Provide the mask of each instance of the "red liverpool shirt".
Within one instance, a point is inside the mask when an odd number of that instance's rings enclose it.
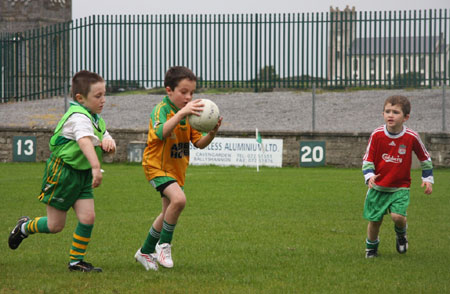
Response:
[[[392,134],[387,131],[386,124],[374,130],[370,137],[368,145],[363,160],[363,171],[366,182],[374,175],[380,174],[375,183],[382,190],[390,190],[390,188],[409,188],[411,181],[410,174],[412,159],[413,150],[421,163],[422,171],[422,179],[433,183],[432,168],[431,158],[420,138],[418,134],[405,126],[400,134]]]

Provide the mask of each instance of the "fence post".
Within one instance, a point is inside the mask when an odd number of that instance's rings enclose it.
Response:
[[[64,110],[65,110],[64,113],[67,112],[68,108],[68,83],[66,80],[64,83]]]
[[[315,106],[316,90],[316,86],[314,82],[312,85],[312,132],[315,132]]]
[[[258,85],[259,81],[258,76],[258,36],[258,13],[256,13],[255,16],[255,37],[254,50],[255,48],[254,55],[255,73],[255,87],[254,92],[257,93],[258,91]]]
[[[443,87],[442,105],[442,131],[445,132],[446,132],[446,82],[444,78]]]

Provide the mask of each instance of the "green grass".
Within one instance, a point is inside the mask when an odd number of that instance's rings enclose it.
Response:
[[[360,169],[308,168],[262,168],[259,173],[250,168],[190,166],[188,170],[185,190],[188,202],[176,228],[173,243],[174,268],[148,272],[132,258],[145,238],[151,223],[160,210],[159,194],[145,181],[141,166],[122,164],[106,165],[102,186],[95,190],[97,218],[86,260],[104,268],[101,274],[70,273],[66,267],[71,239],[76,220],[73,210],[69,212],[65,230],[57,235],[35,235],[28,238],[15,252],[9,249],[6,240],[18,217],[25,215],[32,217],[45,215],[45,206],[37,201],[44,164],[40,163],[2,163],[0,167],[1,225],[4,241],[0,246],[0,293],[332,293],[445,293],[450,291],[450,216],[449,211],[450,169],[435,169],[436,184],[432,196],[425,195],[420,187],[420,171],[414,170],[408,221],[410,248],[406,255],[396,253],[392,221],[387,216],[381,230],[380,257],[371,261],[364,258],[364,243],[367,223],[361,216],[366,189]]]

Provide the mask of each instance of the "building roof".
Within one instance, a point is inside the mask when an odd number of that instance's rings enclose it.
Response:
[[[351,51],[351,55],[373,55],[404,54],[419,54],[442,53],[444,52],[446,47],[445,40],[437,36],[424,36],[422,37],[391,37],[369,38],[357,38],[352,42]]]

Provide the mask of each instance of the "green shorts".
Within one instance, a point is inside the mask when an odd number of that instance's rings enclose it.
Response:
[[[63,211],[69,210],[78,199],[90,199],[94,198],[92,184],[92,173],[91,169],[87,170],[76,170],[66,164],[61,159],[52,156],[47,160],[42,185],[41,192],[38,197],[39,201]]]
[[[161,176],[163,177],[158,177],[154,178],[148,182],[159,192],[160,192],[161,197],[165,197],[165,195],[163,193],[164,189],[171,184],[175,182],[177,182],[174,178],[165,176]],[[184,187],[181,187],[182,190],[184,190]]]
[[[402,215],[407,217],[407,209],[409,205],[410,193],[409,189],[405,189],[399,190],[395,192],[384,192],[378,191],[374,189],[369,189],[366,196],[364,207],[363,217],[370,221],[381,221],[384,215],[390,213],[394,213]]]

